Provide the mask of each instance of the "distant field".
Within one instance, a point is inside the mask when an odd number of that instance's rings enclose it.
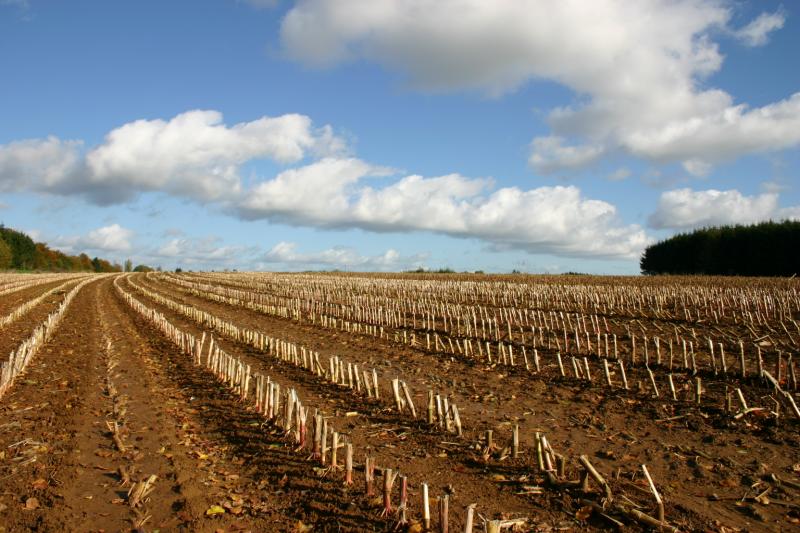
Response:
[[[469,516],[475,531],[646,530],[770,531],[787,530],[800,524],[800,416],[796,362],[800,340],[800,281],[759,278],[391,274],[153,273],[142,274],[0,275],[0,353],[5,354],[0,385],[0,531],[219,531],[425,531],[465,531]]]

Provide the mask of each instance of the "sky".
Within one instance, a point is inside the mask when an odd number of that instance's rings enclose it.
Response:
[[[730,0],[323,0],[231,0],[119,1],[0,0],[0,221],[60,250],[172,269],[399,271],[420,268],[495,272],[637,274],[640,254],[651,243],[700,227],[800,218],[800,81],[800,6],[793,2]]]

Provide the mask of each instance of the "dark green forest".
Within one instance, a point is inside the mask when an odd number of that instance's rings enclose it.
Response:
[[[640,260],[640,266],[642,274],[692,274],[758,276],[791,276],[800,272],[800,221],[774,222],[770,221],[751,225],[724,226],[699,229],[689,233],[678,234],[646,248]]]
[[[91,258],[85,254],[73,256],[49,248],[46,244],[34,242],[29,236],[22,232],[0,225],[0,270],[36,271],[53,272],[118,272],[123,270],[121,266],[97,257]]]

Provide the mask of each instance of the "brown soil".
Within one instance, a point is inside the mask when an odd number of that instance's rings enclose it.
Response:
[[[408,476],[412,516],[420,518],[420,482],[429,483],[432,497],[450,493],[451,531],[463,530],[465,507],[474,502],[483,518],[526,517],[534,530],[607,530],[613,525],[597,514],[585,513],[585,499],[600,501],[596,485],[588,493],[548,488],[534,466],[533,433],[544,432],[555,450],[569,458],[568,478],[579,478],[578,455],[585,454],[609,481],[616,495],[625,495],[651,515],[655,509],[639,468],[645,462],[665,499],[667,520],[684,530],[733,531],[779,531],[797,527],[800,490],[768,483],[770,474],[800,484],[799,424],[785,416],[780,426],[757,419],[735,421],[720,409],[695,409],[690,402],[654,398],[646,391],[607,389],[598,374],[593,385],[560,376],[551,357],[540,375],[532,375],[519,368],[487,367],[467,358],[434,355],[386,340],[317,327],[204,300],[168,283],[136,276],[132,282],[245,327],[319,351],[321,360],[333,355],[379,370],[383,380],[397,376],[409,383],[418,412],[424,413],[427,388],[449,395],[459,406],[466,433],[459,439],[316,377],[237,342],[220,337],[221,347],[298,392],[305,405],[319,409],[355,446],[359,466],[367,449],[380,467],[393,468]],[[108,278],[86,285],[72,303],[55,337],[46,345],[0,403],[0,531],[216,531],[340,531],[389,530],[394,520],[380,518],[380,504],[365,497],[360,475],[352,488],[344,487],[342,472],[323,472],[288,445],[282,435],[184,355],[124,303]],[[1,342],[14,346],[59,302],[43,303],[20,321],[19,331]],[[199,336],[204,327],[134,292],[181,329]],[[154,491],[137,506],[131,506],[128,489],[155,474]],[[501,458],[514,424],[520,424],[521,458]],[[486,429],[492,429],[500,449],[484,456],[481,443]],[[770,487],[770,506],[747,499]],[[723,383],[704,382],[709,395],[722,395]],[[630,383],[648,380],[644,371],[630,369]],[[25,290],[28,300],[48,289],[44,286]],[[530,485],[544,487],[542,494],[523,494]],[[121,451],[111,431],[116,420]],[[638,531],[640,526],[626,520],[626,527]],[[218,505],[225,513],[207,516]],[[133,293],[133,286],[125,280],[121,286]]]
[[[34,330],[49,314],[55,310],[64,299],[67,292],[80,282],[75,281],[66,285],[62,291],[51,294],[20,318],[0,328],[0,353],[4,356],[12,352],[21,342],[30,337]],[[64,282],[51,284],[47,284],[22,290],[2,297],[2,308],[0,316],[6,316],[22,304],[43,294]]]
[[[316,521],[333,530],[340,523],[344,530],[369,530],[374,517],[351,503],[337,483],[306,476],[307,466],[283,446],[281,439],[260,429],[260,419],[245,411],[235,398],[195,367],[121,302],[108,279],[87,285],[74,300],[54,339],[46,345],[2,401],[0,416],[0,531],[128,531],[140,526],[142,531],[286,531]],[[131,508],[127,493],[132,483],[146,479],[156,474],[153,493],[138,507]],[[125,452],[118,450],[105,421],[117,420]],[[220,506],[226,513],[206,516],[211,506]],[[109,360],[117,363],[109,372]]]
[[[64,283],[64,281],[55,281],[47,283],[25,288],[0,296],[0,316],[5,316],[22,304],[37,297],[46,292]]]
[[[512,422],[521,424],[520,444],[530,447],[535,431],[545,432],[557,451],[571,457],[586,453],[605,474],[615,473],[621,489],[650,507],[638,465],[645,462],[667,499],[667,516],[689,527],[743,526],[752,530],[773,530],[796,519],[790,506],[757,507],[739,501],[758,480],[773,472],[786,479],[797,480],[797,423],[793,419],[778,427],[747,422],[735,423],[721,409],[697,411],[687,402],[653,399],[648,392],[607,391],[558,376],[554,362],[537,377],[515,369],[492,369],[450,356],[431,365],[433,356],[389,341],[306,325],[212,302],[192,296],[174,286],[137,278],[136,283],[245,327],[312,348],[325,356],[336,355],[381,368],[386,377],[401,376],[417,394],[415,404],[424,405],[424,392],[429,386],[455,397],[467,428],[466,442],[477,442],[485,429],[493,429],[499,442],[509,443]],[[531,459],[479,465],[474,453],[463,450],[453,453],[452,446],[444,468],[469,473],[463,481],[451,472],[449,481],[464,498],[456,498],[456,510],[475,500],[489,516],[507,512],[525,512],[518,507],[511,484],[504,494],[484,487],[486,479],[526,475]],[[529,497],[527,505],[544,524],[552,524],[578,510],[575,504],[559,498]],[[307,396],[316,391],[303,389],[304,381],[315,381],[305,373],[288,366],[271,370]],[[421,426],[403,434],[405,443],[414,443],[422,449],[436,442],[420,443],[425,431]],[[415,459],[413,464],[403,464],[404,471],[431,478],[431,466]],[[723,381],[705,380],[706,395],[718,393],[722,405]],[[370,445],[370,433],[353,430],[350,435],[357,444]],[[264,359],[246,347],[227,343],[228,351]],[[644,371],[628,370],[631,383],[648,380]],[[796,503],[798,494],[786,487],[780,497]],[[192,328],[188,320],[160,307],[172,319]],[[315,392],[330,401],[331,387]],[[367,424],[381,422],[373,416],[365,415]],[[390,453],[402,456],[402,449],[393,448]],[[341,401],[353,404],[354,400],[348,395]],[[395,424],[401,419],[385,414]]]

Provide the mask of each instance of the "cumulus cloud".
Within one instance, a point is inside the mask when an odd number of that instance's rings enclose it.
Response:
[[[59,236],[52,240],[53,247],[68,253],[80,253],[85,251],[100,252],[130,252],[133,248],[131,241],[136,233],[115,223],[89,231],[86,235],[78,236]]]
[[[389,249],[382,254],[373,256],[361,255],[355,248],[344,246],[336,246],[319,252],[305,253],[298,252],[296,243],[282,241],[278,243],[267,252],[260,260],[265,264],[279,264],[287,267],[326,268],[344,268],[354,270],[372,271],[377,270],[390,271],[422,266],[429,254],[416,254],[412,256],[403,256],[394,249]]]
[[[156,191],[222,207],[242,218],[325,228],[358,228],[376,232],[428,231],[463,238],[476,238],[496,247],[583,257],[636,257],[649,240],[639,226],[622,224],[613,205],[584,197],[577,187],[496,188],[492,179],[466,177],[456,173],[430,177],[417,175],[397,176],[397,171],[343,155],[344,144],[329,127],[314,128],[310,119],[302,115],[287,115],[226,126],[215,111],[191,111],[166,120],[139,120],[110,131],[103,143],[82,155],[82,143],[54,138],[14,142],[0,147],[0,190],[82,195],[100,204],[126,201],[141,192]],[[230,264],[227,259],[241,250],[176,237],[152,254],[157,258],[181,258],[187,264]],[[243,186],[238,173],[242,164],[263,158],[294,165],[248,188]],[[82,245],[108,251],[129,251],[123,228],[113,226],[89,235],[85,240],[64,242],[65,246]],[[579,164],[581,159],[596,157],[592,151],[574,150],[557,139],[547,148],[555,154],[568,154]]]
[[[104,143],[87,154],[86,163],[91,183],[128,195],[128,191],[159,190],[203,200],[231,198],[241,191],[239,168],[243,163],[255,159],[270,159],[283,163],[299,162],[309,151],[326,151],[337,141],[328,128],[316,134],[309,117],[291,114],[274,118],[266,117],[228,127],[222,123],[222,114],[216,111],[190,111],[176,116],[170,120],[139,120],[115,129],[107,135]]]
[[[306,223],[336,225],[338,215],[348,208],[348,192],[350,187],[366,176],[385,176],[390,170],[371,165],[355,158],[325,158],[305,166],[289,169],[278,174],[275,178],[259,184],[245,196],[244,201],[240,203],[240,213],[246,218],[263,218],[263,213],[269,213],[271,219],[278,221],[286,220],[295,223]]]
[[[741,224],[749,224],[767,220],[800,219],[800,206],[780,208],[778,204],[779,197],[777,193],[770,192],[752,196],[747,196],[736,190],[719,191],[714,189],[697,191],[686,188],[664,192],[660,197],[656,211],[649,217],[648,222],[651,227],[658,229],[668,229],[683,230],[706,226]]]
[[[148,257],[154,261],[171,260],[182,265],[202,268],[209,267],[221,267],[251,264],[259,252],[258,248],[249,246],[233,245],[223,245],[221,239],[215,235],[201,238],[183,237],[170,239],[156,249],[148,253]]]
[[[734,31],[734,36],[740,40],[745,44],[752,47],[765,45],[768,41],[769,33],[780,29],[784,26],[786,15],[781,11],[773,13],[762,13],[755,19],[741,29]]]
[[[54,137],[20,141],[0,146],[0,191],[30,190],[60,194],[83,194],[96,203],[105,204],[123,202],[144,191],[160,191],[201,201],[220,201],[236,197],[242,190],[239,172],[241,165],[249,161],[267,159],[283,164],[296,163],[309,156],[316,157],[343,152],[346,144],[327,126],[315,129],[309,116],[294,114],[262,118],[229,126],[224,124],[222,114],[216,111],[193,110],[180,114],[168,120],[136,120],[108,132],[103,143],[81,155],[81,142],[60,140]]]
[[[118,224],[112,224],[89,232],[85,238],[79,240],[79,245],[92,249],[108,251],[128,251],[132,248],[130,240],[134,234],[132,231],[122,227]]]
[[[639,226],[623,224],[618,218],[616,208],[607,202],[585,198],[577,187],[543,187],[527,190],[511,187],[495,189],[492,180],[468,178],[455,174],[428,178],[417,175],[405,176],[382,187],[370,186],[369,179],[386,171],[355,159],[328,158],[302,168],[288,170],[254,188],[238,206],[239,215],[249,219],[264,219],[299,225],[357,228],[373,231],[428,231],[462,238],[478,238],[496,246],[536,252],[583,257],[636,257],[649,241],[644,231]]]
[[[745,154],[779,150],[800,144],[800,93],[756,109],[735,101],[729,93],[705,86],[704,81],[721,68],[724,59],[712,37],[730,31],[751,45],[764,44],[769,33],[783,25],[783,13],[763,14],[739,31],[729,29],[733,6],[717,0],[642,1],[598,0],[590,2],[551,0],[487,2],[480,0],[301,0],[286,14],[281,27],[281,40],[288,56],[309,65],[326,67],[361,58],[401,72],[415,88],[434,91],[477,90],[498,97],[531,80],[548,79],[569,87],[579,96],[578,103],[552,110],[547,118],[553,133],[532,140],[530,162],[538,172],[549,173],[588,165],[607,153],[626,153],[659,163],[682,163],[687,170],[699,175],[709,172],[713,164]]]
[[[181,235],[168,238],[160,243],[149,247],[140,248],[136,250],[136,262],[149,265],[153,267],[163,267],[169,269],[180,267],[186,269],[208,270],[242,268],[254,271],[257,259],[264,251],[257,246],[237,245],[225,244],[222,238],[214,235],[196,237]]]
[[[594,145],[570,146],[565,144],[565,139],[557,136],[549,136],[535,138],[531,144],[532,151],[528,162],[539,172],[545,174],[551,174],[566,169],[575,169],[584,167],[597,160],[602,156],[605,150],[602,146]]]
[[[773,104],[750,110],[744,105],[726,107],[718,113],[704,117],[673,122],[660,129],[630,135],[629,148],[632,153],[649,157],[659,161],[682,160],[687,171],[699,175],[707,173],[712,163],[732,159],[741,153],[753,153],[766,152],[793,147],[800,144],[800,93],[796,93],[789,98]]]
[[[167,239],[161,245],[149,250],[143,250],[140,260],[153,265],[167,264],[186,268],[207,269],[242,268],[250,270],[281,269],[297,270],[302,269],[336,269],[393,271],[421,266],[427,258],[429,254],[416,254],[405,257],[392,248],[379,255],[362,255],[355,248],[347,246],[335,246],[321,251],[305,253],[298,251],[296,243],[281,241],[266,252],[259,246],[225,245],[222,239],[214,235],[202,237],[181,236]]]
[[[773,193],[778,193],[789,190],[791,188],[781,180],[770,180],[761,183],[761,188],[764,192]]]
[[[63,189],[74,175],[81,162],[80,153],[82,142],[71,140],[63,141],[53,136],[42,139],[35,139],[16,141],[0,146],[0,192],[15,192],[32,189],[57,191]]]
[[[780,220],[789,220],[800,221],[800,205],[798,205],[779,209],[776,218]]]

